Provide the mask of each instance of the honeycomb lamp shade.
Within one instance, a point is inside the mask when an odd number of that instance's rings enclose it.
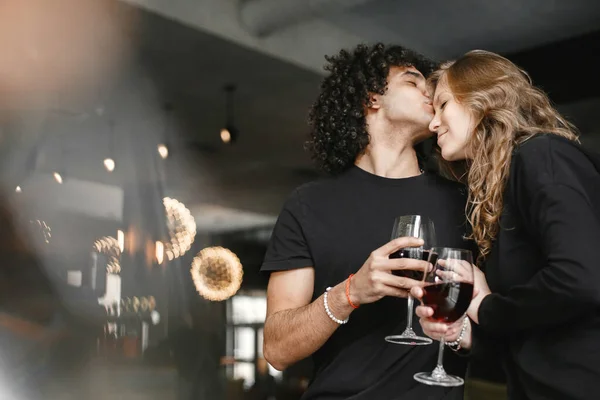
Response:
[[[202,250],[196,255],[192,262],[191,273],[196,289],[201,296],[211,301],[222,301],[227,299],[236,294],[241,285],[243,276],[243,269],[239,258],[231,251],[222,247],[210,247]]]

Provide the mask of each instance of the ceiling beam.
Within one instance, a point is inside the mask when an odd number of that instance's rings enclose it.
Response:
[[[243,23],[254,35],[261,37],[266,36],[282,29],[308,19],[317,18],[324,15],[341,12],[347,9],[370,2],[372,0],[250,0],[241,4],[240,16]]]
[[[119,0],[125,3],[147,10],[189,26],[236,43],[240,45],[303,68],[320,74],[324,74],[323,66],[325,62],[324,55],[337,53],[341,48],[349,48],[366,40],[359,34],[354,34],[329,22],[319,18],[307,19],[300,23],[289,25],[268,36],[260,37],[250,34],[247,27],[242,23],[240,16],[240,0]],[[348,3],[355,3],[359,0],[349,0]]]

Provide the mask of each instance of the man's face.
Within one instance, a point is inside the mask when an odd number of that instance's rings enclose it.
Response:
[[[384,111],[384,116],[392,125],[400,127],[405,131],[411,132],[414,144],[432,135],[428,128],[428,126],[433,117],[434,113],[429,94],[428,93],[425,79],[421,73],[414,67],[391,67],[389,73],[387,90],[384,95],[379,97],[381,102],[381,107],[380,111]]]

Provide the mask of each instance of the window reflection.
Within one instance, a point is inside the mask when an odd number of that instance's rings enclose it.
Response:
[[[263,328],[266,315],[266,294],[263,290],[247,294],[238,294],[229,300],[227,316],[228,323],[227,336],[228,355],[232,355],[234,359],[234,367],[227,372],[231,378],[243,380],[244,388],[248,389],[253,385],[256,379],[256,373],[263,361],[263,347],[264,335]],[[268,374],[279,380],[282,376],[281,372],[275,369],[268,363]]]

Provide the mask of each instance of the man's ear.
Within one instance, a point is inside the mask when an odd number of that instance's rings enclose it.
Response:
[[[375,109],[379,109],[381,106],[381,102],[382,100],[381,95],[371,93],[369,97],[369,107],[367,108]]]

